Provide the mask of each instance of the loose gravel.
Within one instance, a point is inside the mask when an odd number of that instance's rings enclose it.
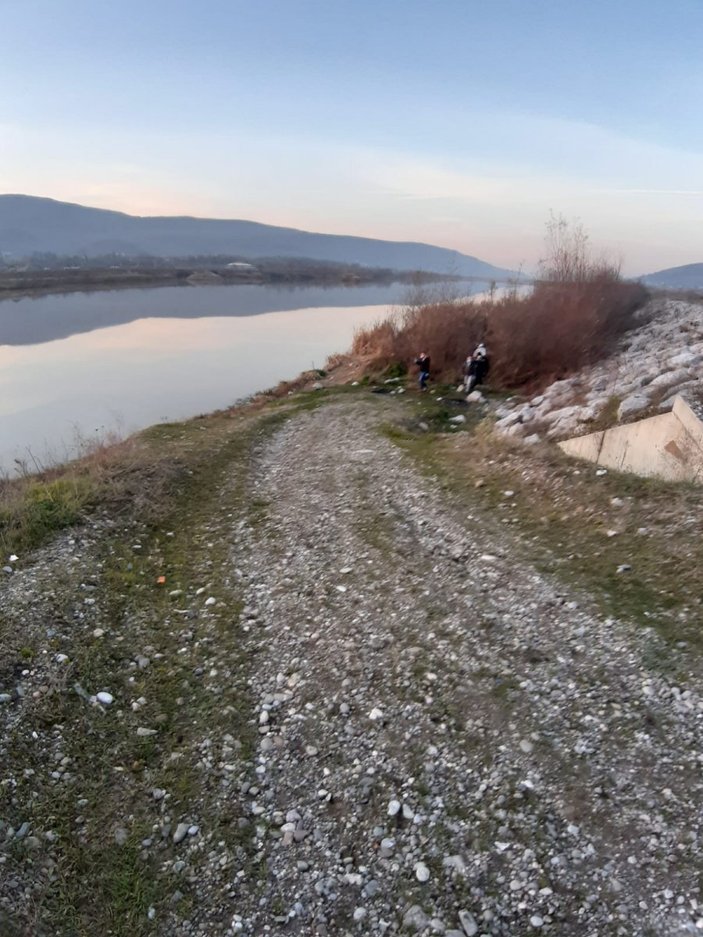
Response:
[[[392,399],[353,397],[293,416],[259,443],[248,477],[249,512],[234,511],[227,480],[222,485],[222,512],[202,530],[202,561],[194,557],[193,586],[172,590],[174,608],[166,624],[176,643],[155,638],[130,649],[128,671],[147,697],[150,676],[163,660],[185,658],[189,675],[177,704],[191,723],[197,779],[174,808],[178,760],[189,752],[168,751],[138,779],[143,803],[159,817],[139,847],[145,875],[166,883],[164,894],[144,911],[145,933],[183,937],[245,934],[350,935],[584,935],[674,935],[703,932],[701,899],[702,700],[694,684],[675,683],[655,664],[664,642],[654,631],[603,617],[588,599],[535,569],[516,545],[516,534],[479,508],[468,511],[378,429],[401,405]],[[26,823],[0,824],[0,920],[27,921],[28,880],[53,864],[60,846],[48,825],[35,829],[28,800]],[[140,697],[124,700],[122,663],[115,659],[115,680],[88,689],[85,705],[100,720],[123,718],[142,745],[159,744],[159,722],[142,717]],[[80,607],[81,625],[94,634],[118,627],[100,616],[100,580],[89,590],[81,567],[93,546],[53,546],[53,575],[76,554],[67,588],[78,588],[98,605]],[[3,671],[0,700],[15,735],[43,673],[33,664],[24,673]],[[43,743],[62,784],[70,790],[72,765],[55,758],[67,741],[55,724]],[[47,612],[26,574],[12,574],[27,620]],[[16,787],[24,767],[5,758],[0,771],[0,791],[17,815]],[[112,817],[110,850],[124,850],[133,817]],[[196,677],[215,706],[207,723],[192,702]],[[206,550],[214,541],[232,544],[217,560]],[[688,648],[666,651],[680,657],[683,671]],[[47,578],[35,571],[35,587],[47,588]],[[28,847],[32,861],[11,864]],[[240,703],[235,730],[233,692]],[[77,800],[74,813],[91,809]],[[235,594],[242,610],[232,615]]]

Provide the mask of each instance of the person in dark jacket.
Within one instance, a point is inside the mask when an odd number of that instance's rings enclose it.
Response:
[[[488,354],[485,344],[482,341],[477,347],[472,355],[467,359],[465,367],[465,386],[467,394],[470,394],[476,386],[482,384],[488,372],[490,365]]]
[[[430,373],[430,357],[423,352],[419,356],[415,362],[418,366],[420,370],[418,379],[420,390],[424,391],[426,388]]]

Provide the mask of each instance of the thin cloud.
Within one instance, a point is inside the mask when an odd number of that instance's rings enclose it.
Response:
[[[613,189],[599,189],[591,190],[596,194],[618,194],[653,195],[676,196],[694,196],[698,197],[703,196],[703,190],[662,189],[648,188],[615,188]]]

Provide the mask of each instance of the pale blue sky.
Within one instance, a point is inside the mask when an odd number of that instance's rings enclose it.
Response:
[[[452,247],[507,266],[533,265],[540,255],[544,221],[551,209],[582,221],[598,246],[622,256],[630,274],[703,259],[703,0],[586,0],[281,0],[184,2],[177,0],[0,0],[0,191],[38,194],[132,212],[240,217],[315,230],[424,241]]]

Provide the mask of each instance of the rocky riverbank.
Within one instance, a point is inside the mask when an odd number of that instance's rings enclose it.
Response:
[[[511,399],[497,410],[497,431],[532,442],[542,439],[556,440],[672,409],[675,396],[680,393],[694,409],[703,413],[703,304],[658,299],[649,303],[639,314],[642,323],[639,328],[628,334],[622,346],[613,349],[613,354],[597,365],[567,379],[555,381],[541,393],[528,400]]]

